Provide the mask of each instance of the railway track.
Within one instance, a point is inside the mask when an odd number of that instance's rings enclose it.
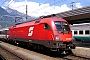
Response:
[[[90,43],[81,42],[79,41],[74,41],[74,44],[77,46],[81,47],[85,47],[90,48]]]
[[[72,53],[71,54],[58,54],[58,53],[55,53],[55,54],[54,53],[49,54],[49,56],[56,58],[57,60],[90,60],[90,58],[82,57],[81,56],[77,56]],[[47,55],[48,55],[48,54]]]
[[[90,60],[90,58],[80,57],[81,56],[76,56],[73,54],[68,54],[64,55],[66,54],[52,53],[54,52],[50,53],[44,53],[44,50],[43,52],[39,51],[34,50],[36,51],[27,50],[26,48],[16,47],[18,46],[13,46],[10,44],[3,42],[0,43],[0,51],[2,49],[1,46],[2,47],[7,50],[13,54],[15,54],[13,55],[17,57],[18,55],[19,59],[16,59],[15,57],[11,60],[15,59],[18,60],[22,58],[24,60]],[[4,51],[5,51],[5,50],[4,49]],[[14,51],[14,52],[13,53],[13,51]],[[0,52],[0,54],[1,54],[1,53]],[[11,55],[10,54],[10,56],[11,56]],[[6,60],[7,60],[7,59],[6,58]]]
[[[71,55],[67,55],[69,56],[63,57],[63,59],[70,60],[90,60],[90,58],[87,58],[79,56]]]
[[[0,60],[5,60],[5,59],[1,54],[0,56]]]
[[[0,60],[22,60],[22,59],[15,55],[4,49],[0,46],[0,58],[1,56]]]

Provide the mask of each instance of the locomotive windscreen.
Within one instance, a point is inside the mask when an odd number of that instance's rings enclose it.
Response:
[[[56,21],[54,22],[56,26],[56,27],[59,32],[64,32],[62,33],[66,32],[70,32],[70,30],[69,26],[67,22]]]

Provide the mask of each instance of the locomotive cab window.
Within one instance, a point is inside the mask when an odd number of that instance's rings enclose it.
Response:
[[[44,29],[46,30],[50,30],[50,26],[48,24],[44,24]]]
[[[64,33],[65,32],[70,32],[70,30],[69,26],[67,22],[56,21],[54,22],[56,26],[56,28],[60,33],[60,31]]]

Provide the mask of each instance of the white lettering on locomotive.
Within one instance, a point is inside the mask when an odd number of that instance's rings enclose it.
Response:
[[[28,36],[32,36],[34,27],[30,27],[29,30]]]

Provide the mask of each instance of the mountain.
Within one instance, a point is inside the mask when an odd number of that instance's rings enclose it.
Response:
[[[17,23],[24,22],[26,17],[26,15],[17,11],[18,10],[9,9],[11,8],[6,8],[4,9],[0,7],[0,27],[3,27],[1,28],[5,27],[9,26],[8,27]],[[35,19],[33,18],[29,16],[28,15],[28,19],[29,21]],[[17,22],[15,22],[16,19]]]
[[[24,15],[16,10],[12,10],[14,9],[6,8],[8,9],[4,9],[11,15],[13,16],[20,15]]]
[[[13,16],[17,16],[22,17],[20,18],[26,19],[26,14],[24,14],[20,12],[16,11],[18,10],[12,10],[14,9],[6,8],[8,9],[4,9],[9,13],[9,15]],[[33,18],[34,17],[28,16],[28,20],[32,20]],[[25,21],[26,20],[24,20],[24,21]]]
[[[4,15],[8,15],[9,13],[2,8],[0,6],[0,16]]]

